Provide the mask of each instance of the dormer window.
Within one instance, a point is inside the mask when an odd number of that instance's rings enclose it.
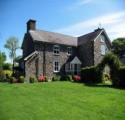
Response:
[[[59,55],[60,51],[60,49],[59,45],[54,45],[53,48],[53,54],[55,55]]]
[[[72,54],[72,47],[67,47],[67,54],[70,55]]]

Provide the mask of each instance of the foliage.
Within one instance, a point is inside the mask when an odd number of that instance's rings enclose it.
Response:
[[[0,70],[0,82],[4,82],[6,78],[5,74],[3,70]]]
[[[73,81],[76,82],[81,82],[81,77],[79,75],[75,75],[73,76],[72,77]]]
[[[17,38],[15,37],[12,37],[8,38],[5,45],[3,46],[6,48],[10,51],[9,55],[12,60],[13,64],[13,70],[14,68],[14,60],[16,57],[16,50],[19,49],[19,43],[17,42],[19,42]],[[14,69],[13,72],[14,74]]]
[[[19,60],[23,57],[19,55],[20,56],[15,57],[15,62],[18,63],[19,63]]]
[[[113,48],[113,52],[119,56],[123,56],[121,55],[125,54],[125,38],[118,38],[114,40],[113,40],[112,44]]]
[[[59,81],[60,79],[60,75],[55,75],[52,77],[52,81]]]
[[[107,63],[108,66],[110,66],[110,68],[114,70],[118,70],[120,66],[121,63],[120,62],[119,58],[114,54],[110,52],[111,53],[106,54],[100,64],[100,68],[101,66],[102,68],[103,69]]]
[[[4,63],[3,66],[3,70],[11,70],[12,66],[10,63]]]
[[[8,80],[8,82],[13,83],[17,83],[18,82],[16,78],[12,76],[10,76]]]
[[[65,81],[67,82],[55,82],[51,83],[47,82],[44,84],[37,84],[39,83],[28,85],[30,84],[14,84],[12,85],[4,83],[0,83],[0,120],[42,120],[75,120],[124,120],[125,118],[125,91],[117,89],[105,87],[95,87],[86,86],[83,84],[78,84]]]
[[[125,89],[125,66],[121,66],[118,73],[119,77],[118,83],[119,87],[124,87]]]
[[[30,84],[31,83],[34,83],[36,80],[37,79],[33,76],[32,75],[29,79]]]
[[[60,77],[60,81],[71,81],[71,77],[68,75],[63,75]]]
[[[19,79],[19,83],[24,83],[24,76],[20,76]]]
[[[98,66],[93,66],[89,67],[83,68],[81,72],[81,76],[82,82],[89,83],[97,83],[101,82],[101,79],[98,78],[99,71],[97,67]]]
[[[121,64],[119,58],[115,55],[113,53],[109,53],[107,54],[106,54],[101,62],[98,66],[98,70],[99,76],[98,74],[99,79],[103,80],[103,72],[105,65],[108,65],[110,68],[110,77],[112,81],[113,86],[118,86],[118,79],[119,81],[118,72]]]
[[[6,57],[5,53],[0,51],[0,70],[4,69],[3,68],[3,65],[6,59]]]
[[[12,76],[12,71],[10,70],[3,70],[4,74],[10,76]]]
[[[47,78],[46,80],[46,75],[45,77],[42,73],[38,78],[38,82],[46,82]]]

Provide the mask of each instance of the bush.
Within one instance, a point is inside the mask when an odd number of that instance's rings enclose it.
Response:
[[[41,74],[38,78],[38,82],[46,82],[47,81],[46,76],[45,76]]]
[[[52,81],[59,81],[60,80],[60,76],[58,75],[56,75],[52,77]]]
[[[81,77],[79,75],[76,75],[72,76],[72,78],[74,81],[75,82],[81,82]]]
[[[6,78],[6,76],[3,70],[0,70],[0,82],[4,82]]]
[[[9,82],[12,83],[17,83],[17,79],[14,77],[10,76],[9,78]]]
[[[3,70],[11,70],[12,66],[10,63],[4,63],[3,66]]]
[[[118,83],[119,87],[124,87],[125,89],[125,66],[121,66],[123,67],[120,67],[118,74],[119,76],[119,80],[116,82],[120,82]]]
[[[29,82],[32,83],[34,83],[36,79],[36,78],[32,76],[32,77],[29,78]]]
[[[4,74],[10,76],[12,76],[12,71],[10,70],[4,70]]]
[[[68,75],[64,75],[60,77],[60,81],[71,81],[71,77]]]
[[[92,67],[87,67],[82,69],[81,72],[81,81],[87,83],[97,83],[101,82],[102,78],[100,81],[99,77],[99,73],[98,68],[97,66],[90,66]]]
[[[19,79],[19,83],[24,83],[24,76],[20,76]]]

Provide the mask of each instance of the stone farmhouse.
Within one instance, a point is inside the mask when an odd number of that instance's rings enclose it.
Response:
[[[93,32],[77,37],[73,37],[71,36],[58,33],[41,30],[36,29],[36,21],[34,20],[29,20],[27,23],[27,32],[25,33],[22,45],[23,54],[23,58],[21,64],[24,74],[27,80],[30,76],[34,76],[38,77],[41,73],[42,74],[50,78],[56,74],[61,75],[65,75],[70,74],[75,75],[80,73],[81,68],[98,64],[106,53],[111,49],[111,43],[109,38],[105,30],[102,28],[95,29]]]

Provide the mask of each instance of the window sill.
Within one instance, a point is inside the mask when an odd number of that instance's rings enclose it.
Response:
[[[71,54],[67,54],[67,56],[71,56]]]
[[[59,73],[59,71],[53,71],[53,73]]]
[[[52,54],[55,56],[59,56],[61,54]]]

